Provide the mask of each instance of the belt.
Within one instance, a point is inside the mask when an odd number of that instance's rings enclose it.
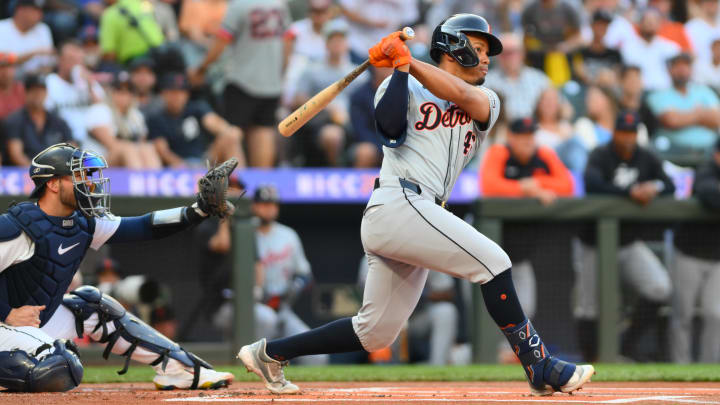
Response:
[[[422,194],[421,188],[418,184],[403,178],[399,178],[399,182],[402,188],[410,190],[419,195]],[[446,209],[446,202],[442,200],[435,196],[434,200],[436,204]],[[374,190],[380,187],[380,179],[375,177],[374,186]]]

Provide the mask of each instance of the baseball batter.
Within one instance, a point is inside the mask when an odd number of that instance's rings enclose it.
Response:
[[[153,366],[157,374],[153,381],[158,389],[220,388],[228,385],[234,379],[232,374],[213,370],[209,364],[188,352],[125,310],[116,300],[91,286],[82,286],[64,295],[88,248],[98,249],[106,243],[128,242],[160,238],[183,230],[202,221],[216,211],[213,207],[221,203],[224,210],[226,202],[209,203],[208,197],[217,197],[214,193],[204,194],[202,186],[196,203],[190,206],[157,211],[138,217],[116,217],[109,213],[109,178],[102,176],[107,164],[103,157],[94,153],[78,149],[69,144],[57,144],[46,149],[33,158],[30,168],[30,176],[36,185],[31,197],[38,201],[16,204],[0,217],[0,386],[13,391],[46,392],[70,390],[82,381],[83,371],[76,348],[71,339],[87,334],[95,341],[106,344],[104,358],[111,352],[128,357],[121,373],[125,373],[131,359]],[[234,161],[212,170],[200,182],[219,177],[226,185],[228,176],[238,162]]]
[[[369,60],[375,67],[395,67],[394,74],[380,86],[376,94],[376,126],[384,144],[384,157],[379,179],[362,218],[361,235],[369,266],[362,308],[356,316],[339,320],[301,334],[268,342],[264,339],[242,348],[238,355],[248,369],[261,377],[269,390],[275,393],[297,393],[299,388],[284,378],[283,367],[289,359],[305,355],[363,350],[375,351],[391,344],[417,304],[430,269],[481,284],[485,305],[519,357],[534,395],[549,395],[557,391],[572,392],[581,388],[595,372],[591,365],[574,365],[552,356],[523,312],[512,282],[510,258],[498,245],[443,207],[460,173],[495,122],[501,108],[496,93],[482,86],[489,64],[489,58],[502,52],[502,44],[491,32],[485,18],[470,14],[459,14],[448,18],[435,28],[432,36],[431,55],[438,67],[413,59],[399,32],[393,33],[369,50]]]

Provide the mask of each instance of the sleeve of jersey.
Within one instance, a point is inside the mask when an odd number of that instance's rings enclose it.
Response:
[[[222,21],[220,28],[217,33],[217,37],[218,37],[228,42],[232,41],[242,30],[245,12],[245,7],[241,1],[234,1],[229,3],[226,13]]]
[[[498,144],[491,147],[487,152],[481,166],[480,187],[483,196],[488,197],[522,197],[523,195],[519,181],[511,179],[507,179],[504,175],[506,163],[509,157],[509,152],[506,146]]]
[[[377,131],[380,135],[381,141],[385,146],[392,148],[401,146],[404,142],[407,136],[407,116],[409,100],[408,80],[409,74],[396,69],[389,81],[383,83],[376,93],[375,104],[375,122]]]
[[[298,235],[293,230],[293,238],[295,246],[294,252],[295,270],[297,275],[306,276],[311,276],[311,268],[309,262],[306,257],[304,251],[303,246],[300,239]]]
[[[551,190],[559,196],[563,196],[568,197],[573,195],[573,182],[571,173],[565,166],[554,151],[550,148],[540,147],[537,153],[541,160],[545,162],[549,170],[550,174],[542,174],[533,176],[542,188]]]
[[[499,115],[500,111],[500,102],[499,98],[495,92],[485,87],[480,87],[481,91],[485,92],[488,97],[489,101],[490,114],[487,122],[483,123],[476,121],[473,122],[477,131],[484,132],[490,131],[490,130],[494,125]]]

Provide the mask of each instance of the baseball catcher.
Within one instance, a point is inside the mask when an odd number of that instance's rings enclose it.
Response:
[[[116,217],[110,213],[109,179],[102,174],[108,164],[101,155],[66,144],[57,144],[46,149],[32,159],[29,173],[35,187],[30,197],[38,201],[16,204],[0,217],[0,356],[0,385],[12,391],[29,392],[67,391],[79,385],[83,376],[83,368],[71,339],[88,334],[92,340],[105,344],[104,358],[112,353],[126,357],[125,367],[118,373],[126,372],[130,359],[152,366],[157,374],[153,380],[157,389],[204,389],[227,387],[234,378],[232,374],[213,370],[209,364],[181,347],[126,311],[116,300],[91,286],[83,286],[65,294],[88,248],[99,249],[103,244],[159,239],[184,230],[201,222],[209,216],[224,217],[232,213],[233,207],[225,198],[228,177],[238,163],[232,159],[212,169],[200,180],[197,201],[189,206],[156,211],[137,217]]]

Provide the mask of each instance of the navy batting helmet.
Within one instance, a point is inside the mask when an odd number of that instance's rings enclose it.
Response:
[[[35,185],[34,189],[29,198],[40,198],[47,182],[55,176],[71,176],[74,188],[74,192],[78,207],[85,216],[92,217],[100,217],[109,212],[109,179],[103,176],[103,169],[107,168],[107,164],[104,158],[96,153],[79,149],[70,144],[63,143],[49,146],[32,159],[29,174]]]
[[[472,14],[455,14],[442,22],[436,27],[433,33],[431,42],[430,51],[431,58],[438,64],[442,54],[446,53],[450,55],[461,65],[465,67],[473,67],[478,65],[479,59],[465,33],[477,34],[485,38],[488,42],[489,47],[488,52],[488,56],[494,56],[500,54],[503,48],[499,39],[491,33],[491,29],[488,23],[483,17]]]

